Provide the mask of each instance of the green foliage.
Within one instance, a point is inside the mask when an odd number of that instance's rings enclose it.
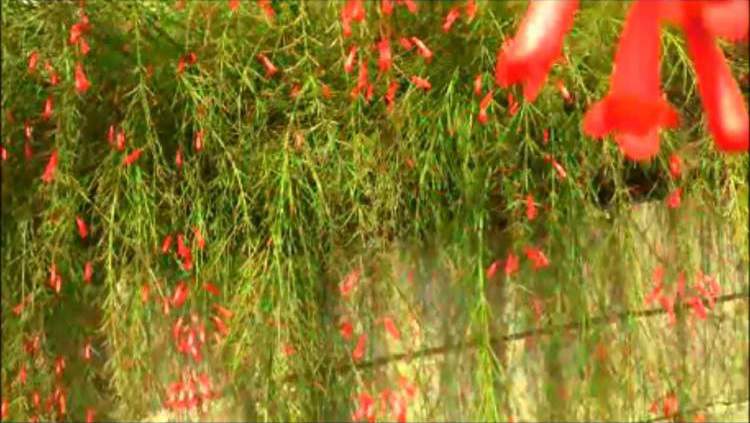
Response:
[[[747,155],[719,155],[704,127],[692,71],[680,33],[664,34],[664,89],[684,117],[680,129],[662,134],[661,154],[648,164],[626,162],[613,142],[586,139],[579,126],[587,105],[604,95],[626,2],[584,2],[565,47],[566,65],[555,65],[539,98],[510,117],[507,93],[521,99],[520,89],[496,90],[488,125],[479,125],[472,78],[482,71],[485,90],[492,85],[495,52],[516,27],[526,2],[478,1],[479,13],[471,24],[461,19],[447,35],[438,28],[453,2],[422,2],[417,16],[398,6],[392,18],[379,17],[376,3],[367,3],[367,22],[354,25],[352,38],[341,38],[340,2],[272,2],[277,15],[271,24],[256,3],[244,2],[235,14],[221,1],[188,1],[181,11],[170,1],[86,1],[91,52],[82,59],[67,41],[69,28],[79,17],[74,2],[48,2],[34,7],[2,0],[3,110],[2,144],[11,158],[2,164],[2,399],[10,398],[13,419],[34,415],[28,397],[32,385],[47,395],[55,384],[51,361],[59,354],[69,358],[62,384],[69,388],[69,418],[80,421],[87,406],[109,419],[140,419],[160,409],[166,386],[190,360],[174,351],[170,331],[176,316],[197,313],[208,322],[215,301],[234,311],[228,337],[210,346],[200,367],[222,381],[222,395],[243,404],[243,418],[262,420],[348,420],[358,391],[398,387],[398,374],[411,372],[424,397],[409,418],[496,420],[523,412],[539,418],[645,418],[651,401],[679,382],[682,403],[699,402],[689,383],[705,374],[665,372],[666,385],[654,389],[631,355],[616,376],[606,364],[591,369],[592,352],[600,341],[624,348],[652,343],[661,336],[637,321],[615,327],[586,325],[594,316],[641,307],[656,262],[668,267],[670,281],[680,270],[721,274],[725,292],[747,292]],[[537,326],[530,298],[545,299],[545,324],[577,322],[576,365],[562,364],[569,344],[563,329],[539,340],[543,353],[509,365],[510,347],[496,338]],[[337,329],[342,314],[355,321],[355,336],[369,332],[367,359],[472,341],[474,347],[445,354],[415,370],[399,365],[356,367],[350,358],[354,342],[344,342]],[[657,213],[660,242],[653,240],[655,228],[639,232],[632,216],[633,205],[662,200],[679,185],[686,203],[680,210]],[[376,93],[370,103],[349,96],[358,76],[343,73],[344,56],[353,42],[367,58]],[[183,232],[193,248],[194,270],[184,272],[175,256],[160,253],[164,236]],[[27,361],[23,342],[34,333],[44,334],[43,350],[25,388],[14,382],[20,364]],[[523,259],[519,278],[486,279],[485,267],[513,251]],[[388,75],[377,76],[375,40],[390,33],[395,65]],[[511,389],[519,368],[543,386],[536,399],[519,400]],[[161,303],[183,279],[192,287],[186,305],[164,317]],[[430,64],[397,45],[398,37],[417,35],[436,53]],[[535,273],[522,255],[526,245],[541,246],[553,265]],[[744,350],[726,351],[729,373],[747,361],[747,331],[733,328]],[[356,267],[364,272],[352,300],[340,298],[338,283]],[[390,345],[379,320],[386,314],[397,316],[404,342]],[[124,129],[128,139],[124,153],[110,147],[106,136],[109,125]],[[81,96],[74,89],[74,67],[80,60],[93,86]],[[686,176],[677,182],[669,177],[668,157],[673,152],[684,158]],[[53,148],[61,155],[53,184],[39,179]],[[391,79],[401,82],[393,112],[388,112],[382,98]],[[58,297],[46,284],[52,262],[63,276],[63,289]],[[34,159],[24,161],[24,123],[32,123]],[[528,222],[523,198],[531,194],[540,206],[540,218]],[[282,72],[267,79],[256,54],[265,53]],[[748,73],[747,55],[730,50],[736,76]],[[92,363],[81,364],[80,347],[90,339],[98,352]],[[411,74],[428,77],[434,88],[426,93],[407,82]],[[74,227],[78,214],[90,224],[90,239],[81,242]],[[54,115],[48,123],[39,117],[47,95],[54,96]],[[61,76],[60,85],[50,87],[43,63],[49,61]],[[192,51],[198,61],[177,75],[179,59]],[[567,105],[554,86],[562,80],[576,99]],[[138,147],[144,152],[133,166],[123,167],[123,158]],[[35,50],[41,58],[35,75],[27,71],[27,58]],[[93,283],[83,284],[83,264],[94,263]],[[409,316],[418,321],[424,335],[407,335]],[[547,160],[549,154],[567,170],[561,179]],[[139,291],[144,283],[151,286],[152,301],[144,304]],[[672,355],[680,345],[665,342],[656,354]],[[218,299],[201,288],[208,280],[221,289]],[[32,298],[19,318],[10,310],[25,298]],[[569,387],[568,402],[559,387],[576,379],[581,391]],[[199,228],[208,244],[198,249],[192,229]],[[195,152],[194,139],[199,130],[205,134],[203,150]],[[663,260],[652,246],[659,243],[673,254]],[[185,159],[181,170],[174,163],[178,149]],[[294,345],[295,354],[285,357],[284,345]],[[722,388],[747,393],[734,382]],[[326,83],[334,94],[329,100],[322,93]]]

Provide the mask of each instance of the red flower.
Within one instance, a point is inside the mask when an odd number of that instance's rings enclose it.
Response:
[[[86,342],[84,345],[83,352],[83,357],[85,361],[89,361],[91,359],[92,355],[92,347],[90,342]]]
[[[688,45],[688,52],[694,64],[699,91],[705,112],[708,118],[708,124],[718,148],[723,151],[730,152],[737,152],[748,151],[748,144],[750,123],[747,108],[738,85],[733,76],[722,52],[711,38],[707,30],[695,20],[690,20],[685,29]]]
[[[383,320],[384,327],[385,329],[390,335],[394,340],[399,340],[401,335],[399,331],[391,317],[384,317]]]
[[[19,371],[18,378],[18,382],[22,385],[26,384],[27,376],[27,375],[26,364],[22,365]]]
[[[742,0],[701,0],[697,1],[666,1],[661,5],[665,19],[679,25],[686,26],[693,22],[701,26],[710,33],[712,37],[722,37],[734,41],[747,39],[750,16],[746,1]]]
[[[410,38],[416,47],[419,55],[423,57],[426,62],[429,62],[433,56],[433,52],[425,45],[423,41],[418,38],[414,36]]]
[[[182,168],[183,162],[182,151],[180,146],[177,150],[175,157],[175,163],[178,170],[180,170]]]
[[[83,276],[84,278],[84,282],[88,284],[90,284],[92,279],[93,273],[93,266],[91,262],[87,261],[84,266]]]
[[[123,166],[127,167],[134,163],[140,156],[142,152],[141,148],[137,148],[127,156],[124,158],[123,162]]]
[[[75,73],[75,88],[78,93],[84,93],[90,88],[90,83],[85,74],[82,64],[80,62],[76,64]]]
[[[361,420],[365,418],[370,422],[374,422],[375,420],[376,404],[373,398],[368,393],[364,392],[359,394],[358,399],[358,407],[352,416],[352,420]]]
[[[116,136],[115,135],[116,142],[115,140],[114,147],[119,151],[124,151],[126,142],[126,135],[124,131],[125,130],[118,130]]]
[[[488,267],[485,272],[486,279],[492,279],[496,273],[500,265],[500,261],[498,260],[494,260]]]
[[[672,154],[669,159],[669,170],[672,178],[676,179],[680,178],[682,171],[682,161],[680,157],[676,154]]]
[[[267,79],[272,77],[278,72],[278,68],[274,65],[266,55],[262,53],[257,54],[257,58],[265,68],[266,75]]]
[[[532,195],[527,195],[526,198],[526,215],[528,220],[531,221],[535,219],[537,215],[537,209]]]
[[[87,226],[84,220],[80,216],[76,216],[76,223],[79,234],[81,238],[82,239],[86,239],[88,232]]]
[[[442,30],[446,33],[450,31],[451,27],[460,16],[460,7],[453,7],[448,13],[445,18],[444,22],[442,26]]]
[[[275,14],[275,12],[271,4],[270,0],[258,0],[258,4],[259,6],[263,11],[266,17],[269,21],[273,22]]]
[[[368,79],[368,72],[367,63],[366,59],[361,57],[359,61],[359,70],[357,84],[353,89],[351,93],[352,99],[355,99],[358,95],[364,91],[366,93],[370,85]]]
[[[146,283],[144,283],[141,288],[141,299],[144,304],[148,302],[149,299],[150,289],[149,285]]]
[[[549,260],[540,249],[533,247],[526,246],[525,249],[525,253],[528,259],[532,261],[534,270],[538,270],[547,267],[549,264]]]
[[[467,2],[465,8],[465,12],[469,22],[473,20],[476,14],[477,10],[477,8],[475,0],[467,0]]]
[[[659,296],[659,301],[662,307],[668,315],[668,321],[670,325],[676,325],[676,316],[674,310],[674,298],[663,294]]]
[[[400,4],[402,1],[405,6],[406,6],[408,11],[412,14],[416,14],[418,11],[418,7],[417,3],[413,0],[399,0]]]
[[[391,53],[390,44],[388,39],[384,37],[377,45],[379,53],[379,57],[378,64],[380,72],[387,72],[391,68],[392,64],[392,60]]]
[[[701,298],[697,296],[694,296],[687,299],[687,302],[692,308],[696,317],[701,320],[705,320],[707,316],[706,309]]]
[[[31,122],[25,121],[24,124],[24,135],[26,140],[29,141],[31,140],[33,133],[33,128],[30,123]]]
[[[54,178],[55,172],[57,166],[58,160],[58,151],[54,149],[45,168],[42,178],[43,182],[47,183],[51,183]]]
[[[177,254],[183,261],[183,265],[184,269],[189,271],[192,267],[192,255],[190,250],[184,242],[184,237],[182,234],[178,234],[177,239]]]
[[[408,38],[401,38],[400,37],[399,42],[404,49],[408,51],[415,47],[414,46],[413,42]]]
[[[186,300],[189,292],[189,289],[187,285],[184,281],[180,281],[174,291],[173,295],[171,299],[171,303],[173,307],[178,308],[182,306]]]
[[[669,194],[666,201],[669,208],[675,209],[680,207],[681,203],[682,188],[678,188],[673,191],[673,192]]]
[[[87,41],[82,37],[79,42],[78,44],[80,49],[81,55],[85,56],[86,55],[90,52],[90,47]]]
[[[360,278],[361,272],[358,268],[350,272],[339,285],[339,289],[342,297],[348,297],[351,292],[356,286]]]
[[[194,142],[194,148],[196,152],[200,152],[203,149],[204,132],[203,130],[199,130],[195,133]]]
[[[358,339],[358,341],[352,353],[352,357],[354,361],[360,361],[364,355],[366,346],[367,338],[367,334],[361,334]]]
[[[199,228],[195,227],[193,231],[194,231],[194,235],[197,243],[200,250],[204,249],[206,243]]]
[[[573,100],[572,96],[564,84],[562,80],[557,80],[556,82],[556,86],[561,95],[566,103],[570,104],[574,101]]]
[[[362,0],[347,0],[342,9],[341,13],[341,17],[343,36],[347,37],[351,35],[351,22],[356,21],[360,22],[364,20],[365,16],[365,9]]]
[[[59,76],[52,66],[48,63],[50,62],[45,62],[45,69],[48,73],[50,78],[50,85],[54,86],[58,85],[59,81]]]
[[[518,271],[519,267],[519,260],[517,256],[511,252],[509,252],[508,256],[505,263],[504,271],[507,277],[510,277]]]
[[[517,112],[519,107],[519,103],[517,102],[512,94],[513,93],[508,93],[507,97],[508,107],[508,112],[510,116],[514,116]]]
[[[33,51],[29,54],[28,61],[28,66],[27,66],[29,74],[33,74],[36,70],[39,58],[39,53],[35,51]]]
[[[235,12],[239,9],[240,5],[240,0],[229,0],[228,5],[229,8],[231,12]]]
[[[53,100],[52,96],[48,96],[45,102],[42,114],[42,119],[44,120],[48,120],[52,117],[53,111]]]
[[[499,86],[504,87],[521,82],[524,87],[524,97],[529,101],[533,101],[539,92],[554,61],[560,56],[564,37],[572,26],[574,17],[579,5],[578,0],[551,0],[545,1],[531,2],[523,19],[516,35],[512,40],[505,42],[502,48],[498,52],[495,72],[496,82]]]
[[[551,156],[550,155],[546,155],[544,159],[551,164],[561,179],[565,179],[567,177],[567,173],[563,167]]]
[[[203,286],[205,290],[215,296],[220,296],[220,292],[218,288],[213,284],[210,282],[204,282]]]
[[[392,14],[393,8],[393,0],[381,0],[381,10],[382,14],[387,16]]]
[[[678,121],[678,114],[661,93],[659,80],[660,52],[659,20],[660,16],[659,8],[654,6],[647,1],[639,0],[632,5],[619,41],[609,93],[605,98],[592,106],[585,115],[583,125],[584,132],[590,136],[600,138],[611,132],[615,133],[615,140],[625,155],[632,160],[648,160],[659,151],[659,128],[664,127],[674,127]]]
[[[350,73],[353,71],[355,64],[356,56],[358,48],[356,45],[352,45],[349,50],[344,63],[344,70],[346,73]]]
[[[493,92],[490,90],[480,102],[479,109],[478,120],[480,124],[486,124],[488,120],[488,117],[486,113],[487,109],[491,103],[493,96]]]
[[[339,325],[339,331],[342,337],[346,340],[351,340],[353,332],[353,325],[349,321],[345,319]]]
[[[482,92],[482,80],[483,76],[481,72],[475,76],[475,78],[473,84],[473,90],[475,95],[477,96],[481,96]]]
[[[165,237],[162,244],[162,253],[165,254],[170,250],[172,242],[172,235],[167,234]]]
[[[392,111],[395,100],[396,93],[399,87],[399,83],[395,80],[389,83],[385,96],[385,100],[388,111]]]
[[[87,408],[86,411],[86,423],[94,423],[95,419],[96,413],[95,409],[91,408]]]
[[[332,97],[332,93],[330,87],[326,84],[322,84],[321,89],[321,93],[324,98],[329,99]]]
[[[677,413],[679,407],[679,403],[675,393],[671,393],[664,398],[663,406],[663,410],[664,416],[671,416]]]
[[[428,91],[431,89],[431,85],[428,80],[422,78],[414,75],[412,75],[410,79],[411,82],[419,88],[423,89],[424,91]]]

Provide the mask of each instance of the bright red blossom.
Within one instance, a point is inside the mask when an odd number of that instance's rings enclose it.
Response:
[[[467,18],[469,22],[473,20],[476,14],[477,10],[477,8],[475,0],[467,0],[465,7],[465,11]]]
[[[348,341],[351,340],[353,333],[353,326],[349,320],[347,319],[343,319],[339,325],[339,332],[344,339]]]
[[[93,266],[91,262],[87,261],[84,266],[83,277],[84,275],[84,282],[88,284],[90,284],[93,276]]]
[[[508,256],[505,262],[504,272],[508,278],[517,272],[519,268],[519,260],[517,256],[511,252],[509,252]]]
[[[51,183],[54,178],[55,172],[58,162],[58,151],[54,149],[45,168],[42,178],[43,182],[47,183]]]
[[[384,37],[378,42],[377,47],[379,52],[379,56],[378,65],[380,72],[385,73],[390,69],[392,65],[392,61],[390,43],[388,39]]]
[[[85,221],[84,221],[82,217],[78,216],[76,216],[76,223],[79,234],[81,238],[81,239],[85,240],[87,238],[88,232],[87,226]]]
[[[750,132],[750,120],[743,96],[736,81],[732,76],[731,71],[722,52],[711,37],[707,29],[694,18],[686,24],[685,30],[688,43],[688,52],[693,62],[696,73],[698,87],[704,109],[708,119],[708,126],[712,133],[717,146],[721,150],[727,152],[741,152],[748,151]],[[747,13],[747,3],[743,7]]]
[[[666,202],[668,207],[674,209],[679,208],[681,204],[681,202],[682,188],[678,188],[668,195]]]
[[[500,266],[500,261],[498,260],[494,260],[488,267],[485,272],[486,279],[492,279],[495,275]]]
[[[84,71],[82,64],[80,62],[76,64],[75,73],[75,88],[78,93],[81,94],[85,93],[90,87],[90,83]]]
[[[529,101],[533,101],[539,92],[554,61],[560,56],[564,37],[573,25],[573,18],[579,6],[579,0],[531,1],[515,38],[505,42],[502,48],[498,52],[495,73],[496,84],[504,88],[516,83],[522,83],[524,87],[524,97]]]
[[[124,158],[123,162],[123,166],[127,167],[128,166],[132,165],[138,159],[142,153],[142,149],[138,148],[137,148]]]
[[[395,80],[389,83],[386,93],[384,97],[388,111],[392,111],[394,104],[397,91],[399,87],[399,83]]]
[[[416,46],[418,54],[423,57],[426,62],[429,62],[433,56],[433,52],[426,46],[424,42],[416,37],[411,37],[411,42]]]
[[[397,327],[392,318],[387,316],[383,318],[383,321],[384,327],[387,333],[389,333],[391,337],[395,340],[400,340],[401,335]]]
[[[614,133],[615,139],[623,153],[632,160],[649,160],[659,151],[659,129],[665,127],[675,127],[678,122],[678,114],[665,98],[660,89],[660,12],[658,7],[654,7],[646,1],[638,0],[631,7],[620,38],[611,79],[610,91],[605,98],[592,106],[586,113],[583,123],[583,131],[590,136],[600,138],[610,133]]]
[[[367,334],[361,334],[358,339],[357,343],[352,353],[352,357],[354,361],[360,361],[363,357],[365,352],[367,339]]]
[[[537,270],[547,267],[549,264],[549,260],[541,250],[535,247],[527,246],[524,251],[528,259],[532,261],[533,267],[536,271]]]
[[[46,100],[45,101],[43,110],[42,115],[42,119],[44,120],[48,120],[52,117],[53,111],[53,100],[52,96],[48,96]]]
[[[428,80],[427,80],[415,75],[412,75],[410,79],[411,82],[419,88],[423,89],[424,91],[428,91],[431,89],[431,85]]]
[[[271,78],[278,72],[278,68],[274,65],[266,55],[262,53],[257,54],[257,58],[265,68],[265,74],[267,78]]]
[[[533,196],[529,194],[529,195],[526,196],[526,215],[528,220],[531,221],[535,219],[537,215],[537,209],[534,200]]]
[[[671,175],[673,179],[679,179],[681,175],[682,171],[682,161],[680,157],[675,154],[671,154],[669,160],[669,170]]]
[[[441,29],[445,32],[449,32],[452,26],[459,17],[461,12],[459,7],[453,7],[448,13],[445,18],[444,22]]]
[[[29,74],[33,74],[36,70],[39,59],[39,53],[35,51],[33,51],[29,54],[28,61],[28,65],[27,67]]]

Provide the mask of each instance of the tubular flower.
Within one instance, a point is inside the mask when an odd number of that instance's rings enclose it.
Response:
[[[600,138],[610,133],[614,133],[616,141],[625,155],[632,160],[649,160],[659,151],[659,128],[676,126],[678,119],[677,113],[664,97],[660,89],[659,76],[660,49],[659,26],[660,10],[646,1],[637,0],[630,9],[618,46],[608,95],[602,100],[594,104],[586,113],[583,123],[583,131],[590,136]]]
[[[661,7],[663,18],[667,21],[685,27],[694,22],[703,27],[711,36],[725,38],[731,41],[747,40],[750,17],[750,11],[747,6],[747,2],[743,0],[709,0],[689,1],[662,0]]]
[[[498,52],[495,73],[496,84],[504,88],[516,83],[523,83],[524,97],[529,101],[533,101],[539,92],[554,61],[560,56],[564,37],[571,28],[573,23],[573,19],[579,5],[579,0],[552,0],[548,1],[531,1],[516,35],[513,39],[505,42],[502,48]]]
[[[748,116],[748,111],[738,84],[734,78],[722,52],[711,37],[709,30],[696,18],[686,23],[685,29],[689,53],[695,68],[698,87],[704,109],[708,119],[708,127],[712,133],[718,149],[728,152],[740,152],[748,150],[748,143],[750,122]]]

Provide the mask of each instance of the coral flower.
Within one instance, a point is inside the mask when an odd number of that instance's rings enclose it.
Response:
[[[604,99],[594,104],[587,112],[584,118],[583,131],[590,136],[600,138],[610,133],[614,133],[616,141],[625,155],[632,160],[649,160],[659,151],[659,128],[676,126],[678,119],[677,113],[661,93],[659,80],[660,52],[660,39],[659,35],[660,9],[642,0],[638,0],[632,5],[620,38],[611,80],[610,91]]]
[[[84,71],[83,67],[81,63],[77,63],[75,69],[75,87],[77,92],[82,94],[86,92],[90,87],[90,83]]]
[[[507,87],[512,84],[519,83],[523,84],[525,98],[529,101],[533,101],[539,92],[554,61],[560,56],[564,37],[571,28],[573,23],[573,19],[579,5],[579,0],[550,0],[531,2],[523,19],[516,35],[513,39],[506,42],[498,52],[495,72],[496,82],[500,87]]]
[[[708,126],[719,149],[728,152],[740,152],[748,150],[748,143],[750,122],[748,116],[748,111],[736,80],[732,76],[731,71],[722,52],[711,37],[708,30],[695,19],[687,23],[685,29],[688,46],[688,52],[693,62],[696,73],[698,87],[704,110],[708,119]]]

